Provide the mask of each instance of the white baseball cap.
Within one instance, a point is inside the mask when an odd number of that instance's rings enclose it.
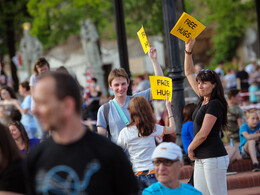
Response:
[[[177,160],[182,161],[182,151],[180,147],[178,145],[171,142],[164,142],[160,144],[159,144],[154,151],[152,155],[152,158],[153,160],[157,158],[163,158],[172,160],[179,159]]]

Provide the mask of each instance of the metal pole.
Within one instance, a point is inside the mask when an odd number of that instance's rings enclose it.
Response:
[[[130,85],[128,88],[127,94],[130,95],[132,95],[131,79],[131,75],[129,67],[128,54],[126,38],[125,26],[124,19],[124,12],[123,7],[122,0],[114,0],[115,15],[116,21],[117,40],[118,44],[118,49],[120,61],[120,66],[125,69],[127,73],[130,80]]]
[[[163,11],[164,19],[164,25],[166,41],[166,46],[168,58],[168,70],[169,74],[168,76],[172,79],[173,85],[173,96],[172,96],[174,112],[175,113],[176,133],[176,144],[182,146],[181,134],[182,118],[182,111],[185,103],[184,100],[184,89],[183,85],[184,79],[183,68],[180,62],[180,57],[178,41],[176,37],[170,34],[171,29],[173,28],[176,22],[175,9],[175,7],[174,0],[162,0]]]
[[[255,0],[255,3],[257,16],[258,32],[258,40],[260,40],[260,2],[259,0]],[[260,49],[260,41],[258,43],[258,49],[259,47],[258,52],[259,52],[258,55],[259,57]]]

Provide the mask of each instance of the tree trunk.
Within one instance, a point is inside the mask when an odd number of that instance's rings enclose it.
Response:
[[[14,21],[14,19],[12,15],[8,15],[10,16],[6,17],[5,23],[6,29],[6,37],[7,45],[9,53],[10,58],[11,60],[14,56],[16,55],[16,51],[15,44],[16,43],[15,38]],[[15,65],[12,60],[10,64],[11,66],[11,74],[13,82],[13,87],[16,92],[18,91],[19,84],[19,80],[17,74],[17,69]]]

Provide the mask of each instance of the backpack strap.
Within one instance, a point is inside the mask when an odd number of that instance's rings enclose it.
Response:
[[[107,126],[108,136],[109,139],[111,139],[111,135],[109,125],[109,115],[110,105],[108,101],[107,103],[106,103],[102,106],[104,106],[104,115]]]
[[[114,99],[112,100],[121,118],[125,124],[126,125],[130,124],[129,123],[129,122],[121,107],[119,106],[118,102]]]

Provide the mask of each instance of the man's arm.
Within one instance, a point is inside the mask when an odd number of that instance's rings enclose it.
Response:
[[[98,134],[105,136],[107,136],[108,118],[108,114],[109,110],[107,109],[105,109],[106,104],[102,105],[98,110],[97,117],[97,130]]]
[[[97,128],[98,134],[105,136],[107,136],[107,129],[103,128],[105,127],[99,126]]]
[[[155,75],[156,76],[164,76],[164,74],[158,61],[157,56],[157,52],[155,48],[150,48],[148,52],[148,55],[151,60],[151,62],[152,62]]]

